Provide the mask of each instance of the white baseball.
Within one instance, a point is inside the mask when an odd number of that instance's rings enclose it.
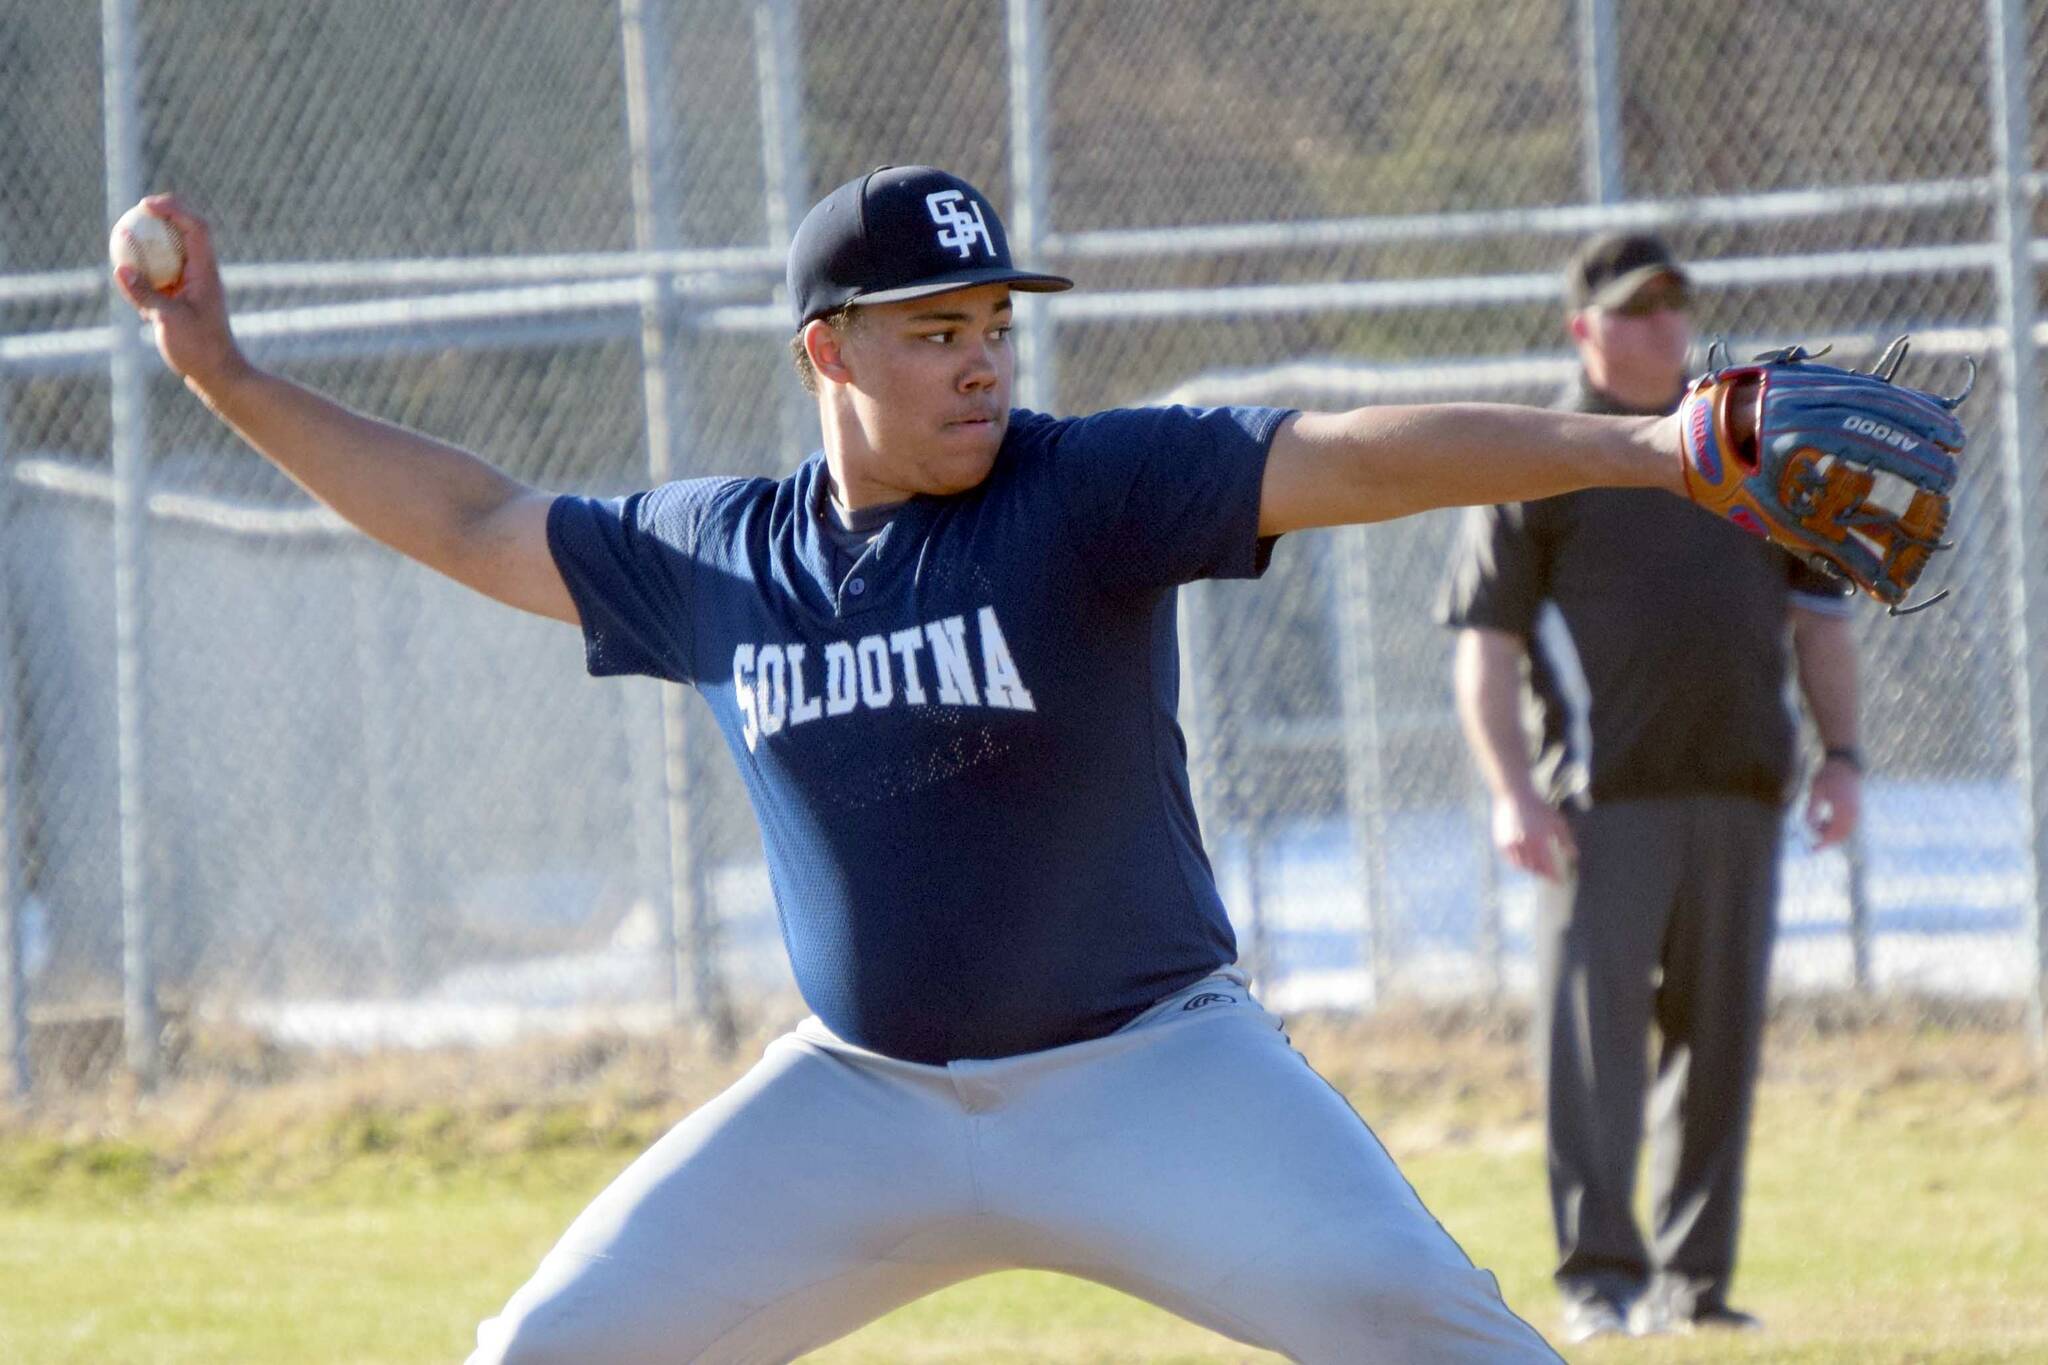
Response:
[[[117,268],[124,265],[137,268],[154,290],[172,293],[183,278],[185,257],[181,235],[174,225],[137,205],[122,215],[112,229],[109,241],[109,257]]]

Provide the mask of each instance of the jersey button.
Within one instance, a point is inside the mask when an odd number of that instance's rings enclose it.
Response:
[[[855,577],[847,581],[846,590],[849,596],[858,597],[865,592],[865,582],[863,578]]]

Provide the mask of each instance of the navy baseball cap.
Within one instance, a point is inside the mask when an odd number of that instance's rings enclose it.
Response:
[[[1004,226],[984,195],[964,180],[929,166],[884,166],[841,185],[811,209],[797,229],[788,254],[787,285],[798,327],[847,305],[900,301],[982,284],[1005,283],[1025,292],[1057,292],[1073,287],[1069,278],[1017,269],[1012,262]]]

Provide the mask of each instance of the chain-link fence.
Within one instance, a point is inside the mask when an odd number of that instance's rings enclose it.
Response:
[[[696,472],[786,473],[816,441],[815,419],[787,369],[779,268],[791,225],[816,195],[877,162],[933,161],[977,181],[1003,204],[1019,259],[1080,278],[1079,292],[1021,301],[1019,401],[1063,412],[1154,399],[1312,404],[1467,396],[1548,403],[1569,373],[1557,269],[1579,237],[1605,225],[1655,226],[1696,266],[1702,328],[1743,350],[1797,338],[1862,363],[1899,330],[1942,372],[1983,357],[1948,605],[1907,622],[1861,617],[1869,784],[1860,857],[1789,850],[1778,979],[1785,990],[1855,989],[2040,1010],[2045,683],[2035,148],[2048,115],[2048,5],[2041,0],[1847,0],[1827,5],[1591,0],[868,0],[351,1],[264,7],[213,0],[0,1],[0,527],[0,994],[14,1086],[126,1064],[148,1073],[202,1023],[321,1045],[490,1040],[527,1030],[788,1008],[788,981],[751,817],[696,701],[646,683],[585,680],[575,635],[479,601],[349,533],[248,452],[163,372],[105,283],[104,226],[145,190],[174,186],[214,218],[245,345],[261,359],[367,410],[460,442],[540,485],[605,492]],[[1429,620],[1453,518],[1437,516],[1286,542],[1268,581],[1185,593],[1186,719],[1206,828],[1247,955],[1280,1004],[1358,1006],[1407,992],[1513,998],[1528,978],[1529,886],[1499,869],[1449,701],[1449,637]]]

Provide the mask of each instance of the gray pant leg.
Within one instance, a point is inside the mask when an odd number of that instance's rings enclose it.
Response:
[[[1678,1310],[1724,1303],[1735,1260],[1752,1103],[1760,1058],[1775,921],[1782,819],[1779,809],[1739,797],[1691,799],[1692,848],[1666,944],[1656,1016],[1662,1043],[1651,1107],[1652,1138],[1651,1189],[1655,1258]]]
[[[721,1095],[696,1109],[623,1172],[581,1215],[499,1314],[480,1325],[470,1365],[742,1365],[788,1361],[938,1287],[1011,1263],[979,1232],[969,1126],[947,1070],[872,1057],[850,1058],[815,1041],[823,1031],[808,1023],[771,1045],[759,1064]]]
[[[1567,1300],[1598,1292],[1624,1301],[1644,1289],[1652,1270],[1650,1254],[1632,1212],[1632,1198],[1648,1074],[1648,1034],[1660,954],[1681,877],[1685,804],[1674,800],[1609,804],[1573,817],[1579,855],[1575,877],[1564,883],[1544,883],[1539,893],[1537,1014],[1534,1034],[1546,1097],[1549,1182],[1559,1258],[1554,1277]]]
[[[1458,1365],[1557,1364],[1557,1354],[1503,1302],[1494,1276],[1477,1268],[1429,1212],[1361,1118],[1290,1046],[1277,1019],[1257,1006],[1236,976],[1198,983],[1125,1032],[1040,1054],[952,1066],[975,1119],[977,1181],[991,1228],[1010,1228],[1019,1261],[1097,1280],[1237,1339],[1309,1365],[1349,1365],[1363,1361]]]

